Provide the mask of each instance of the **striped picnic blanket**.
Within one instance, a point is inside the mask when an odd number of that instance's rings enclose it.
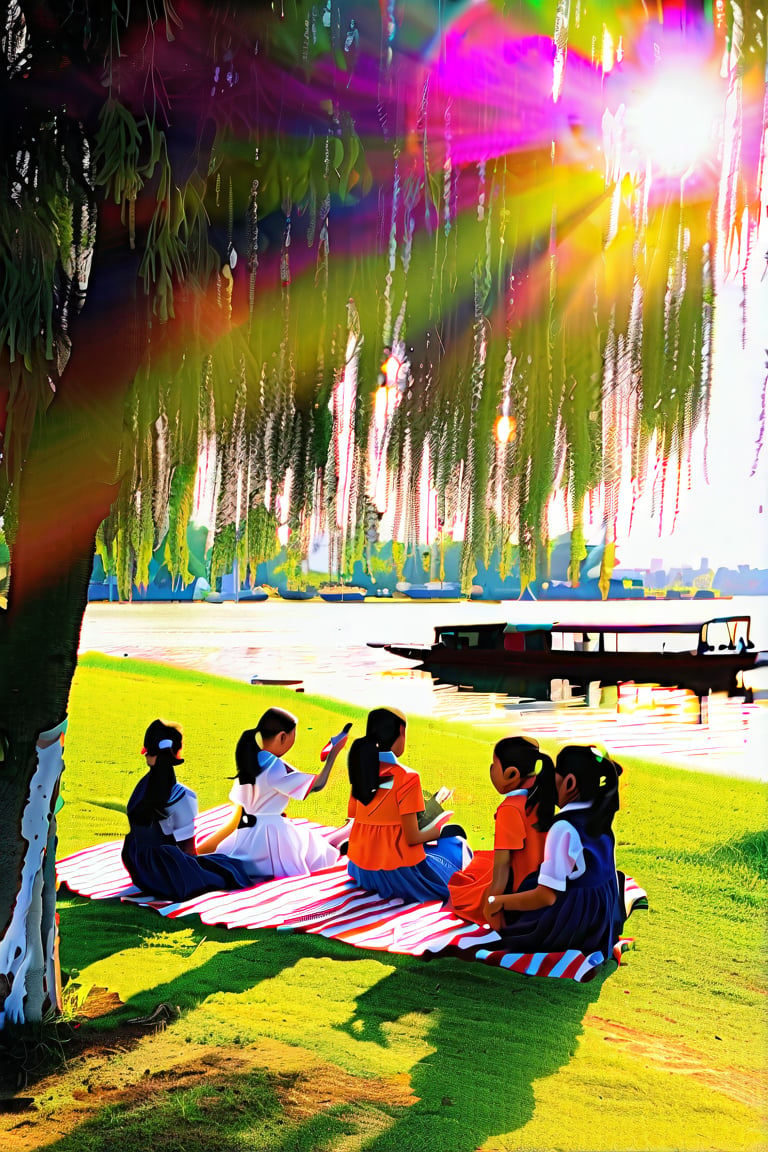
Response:
[[[171,919],[196,914],[203,923],[243,929],[275,928],[279,931],[301,931],[339,940],[356,947],[419,956],[449,953],[530,975],[570,978],[582,982],[594,976],[605,958],[599,953],[586,956],[575,949],[560,953],[519,954],[503,951],[499,935],[489,927],[466,922],[440,903],[414,904],[397,899],[385,900],[356,886],[347,873],[346,860],[313,875],[264,881],[251,888],[230,892],[213,892],[179,903],[170,903],[140,892],[132,883],[121,861],[121,839],[81,850],[57,862],[57,880],[73,892],[94,899],[116,898],[152,908]],[[198,842],[220,826],[232,809],[226,804],[199,814],[195,827]],[[628,915],[636,907],[647,907],[646,893],[629,877],[624,889]],[[621,938],[613,949],[616,960],[633,943],[629,938]],[[293,822],[306,824],[323,835],[336,830],[298,818]]]

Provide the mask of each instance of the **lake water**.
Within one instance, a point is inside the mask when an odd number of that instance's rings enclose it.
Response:
[[[431,643],[435,625],[508,621],[520,624],[573,623],[583,624],[700,622],[721,615],[751,615],[752,637],[758,648],[768,649],[768,598],[737,598],[721,601],[502,602],[454,602],[368,601],[358,604],[269,600],[261,603],[89,604],[83,625],[80,650],[163,662],[250,682],[254,678],[299,680],[306,691],[349,701],[366,708],[389,703],[411,713],[487,725],[491,739],[513,729],[558,741],[600,742],[616,753],[635,750],[691,766],[768,780],[768,702],[744,705],[742,701],[712,697],[707,724],[696,724],[690,710],[666,714],[658,709],[619,714],[616,707],[524,702],[500,693],[469,692],[435,684],[431,676],[367,642]],[[768,673],[755,674],[768,688]]]

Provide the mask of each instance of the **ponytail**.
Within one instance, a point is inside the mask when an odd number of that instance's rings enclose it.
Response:
[[[184,762],[178,755],[182,744],[182,733],[178,727],[157,719],[150,724],[144,735],[144,751],[155,757],[155,763],[150,766],[143,789],[137,789],[138,793],[134,802],[128,806],[128,814],[132,823],[147,825],[165,817],[172,790],[176,782],[175,766]]]
[[[235,755],[238,782],[251,786],[264,769],[257,758],[262,749],[257,740],[258,734],[269,740],[283,732],[292,733],[297,725],[297,718],[292,714],[279,708],[270,708],[262,716],[257,726],[242,733],[236,746]]]
[[[352,794],[355,799],[364,805],[369,804],[379,787],[379,747],[373,738],[366,736],[357,739],[352,743],[348,756],[348,770]]]
[[[348,770],[352,795],[361,804],[366,805],[370,803],[379,787],[379,751],[390,751],[406,722],[404,717],[393,710],[380,708],[369,712],[366,727],[366,735],[352,742],[348,756]]]
[[[555,765],[551,757],[546,753],[539,751],[538,756],[541,766],[534,784],[529,791],[525,806],[527,813],[537,807],[537,819],[532,826],[538,830],[544,832],[548,831],[553,821],[557,802],[557,795],[555,783]]]
[[[577,784],[580,799],[592,802],[587,818],[586,830],[589,835],[595,837],[610,832],[614,815],[619,809],[619,779],[623,771],[621,765],[593,746],[570,745],[563,748],[557,757],[556,772],[562,776],[573,775]]]
[[[253,784],[262,770],[258,760],[258,754],[261,750],[256,739],[257,729],[244,730],[239,738],[235,750],[235,756],[237,771],[236,777],[241,784]]]

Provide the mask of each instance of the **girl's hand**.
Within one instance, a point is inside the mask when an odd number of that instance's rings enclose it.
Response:
[[[436,816],[431,822],[420,829],[421,834],[428,834],[426,842],[438,839],[441,831],[451,820],[454,814],[452,811],[444,811]]]
[[[503,895],[490,895],[485,899],[483,910],[484,914],[491,924],[506,907],[506,897]]]
[[[348,734],[343,734],[333,746],[329,755],[335,758],[343,749],[348,741]]]
[[[439,838],[441,828],[452,819],[453,812],[443,812],[431,823],[425,828],[419,828],[417,813],[402,813],[400,817],[407,844],[411,846],[433,842]]]
[[[240,806],[235,806],[229,820],[213,833],[198,843],[196,849],[189,854],[202,855],[215,852],[218,846],[224,839],[238,828],[243,811]],[[194,850],[194,838],[191,842]]]
[[[323,771],[330,770],[338,756],[344,747],[347,741],[346,735],[345,735],[335,743],[325,757],[321,756],[321,763],[324,759],[324,766]]]
[[[323,766],[321,770],[317,775],[309,792],[319,792],[324,788],[327,782],[332,768],[338,755],[347,742],[347,733],[343,731],[325,745],[320,754],[320,759]]]
[[[345,745],[347,741],[348,733],[352,726],[352,722],[348,722],[344,727],[339,734],[332,737],[323,748],[320,753],[320,760],[323,764],[327,759],[331,759],[335,758]]]

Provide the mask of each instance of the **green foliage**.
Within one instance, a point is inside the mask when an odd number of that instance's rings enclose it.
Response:
[[[153,130],[151,138],[152,148],[149,168],[159,167],[159,177],[157,183],[156,206],[148,229],[144,254],[139,270],[147,295],[153,293],[153,310],[162,324],[174,316],[174,284],[185,279],[187,269],[186,246],[182,231],[185,221],[183,192],[175,183],[168,156],[165,133]]]
[[[257,567],[262,563],[274,559],[280,550],[277,535],[278,524],[275,516],[263,504],[259,503],[248,511],[246,529],[244,534],[245,548],[245,562],[249,566],[251,586],[255,585]]]
[[[399,581],[403,581],[405,558],[406,560],[405,547],[397,541],[392,541],[392,558],[397,576]]]
[[[110,95],[102,106],[98,118],[98,127],[95,135],[93,161],[96,181],[104,190],[105,196],[113,198],[115,204],[124,205],[128,202],[135,201],[145,182],[145,177],[151,176],[151,164],[142,165],[140,159],[142,132],[133,113],[119,101]]]
[[[174,581],[179,580],[184,586],[192,581],[192,575],[189,570],[189,549],[187,537],[187,530],[191,514],[197,467],[196,461],[178,465],[174,472],[171,484],[169,507],[169,524],[164,553],[164,561]]]
[[[217,579],[222,576],[232,571],[236,553],[236,532],[235,525],[230,523],[217,532],[214,541],[211,558],[211,575],[210,580],[211,586],[215,588]]]

